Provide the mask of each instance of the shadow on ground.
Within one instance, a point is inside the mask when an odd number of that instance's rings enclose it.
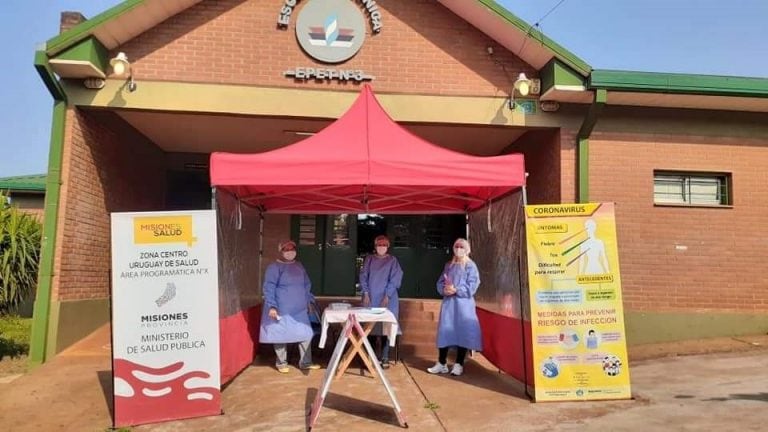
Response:
[[[381,404],[370,401],[364,401],[336,393],[330,392],[326,396],[324,403],[322,405],[321,410],[334,410],[346,414],[370,421],[376,421],[386,425],[399,426],[398,420],[393,407],[394,406]],[[306,402],[307,422],[306,426],[309,431],[309,414],[318,391],[316,388],[307,389]]]
[[[479,356],[475,358],[465,361],[464,375],[458,377],[447,374],[434,375],[447,380],[477,387],[482,390],[486,390],[528,401],[531,399],[525,394],[525,385],[512,377],[502,372],[495,370],[494,366]],[[412,369],[417,369],[422,372],[434,365],[434,361],[427,360],[422,358],[412,358],[405,361],[407,366]]]
[[[108,370],[97,371],[98,380],[104,397],[104,401],[109,412],[110,417],[114,425],[114,410],[113,387],[113,376],[112,371]]]
[[[764,392],[759,393],[745,394],[732,394],[727,397],[717,397],[713,398],[703,399],[705,401],[713,401],[724,402],[730,400],[744,400],[764,402],[768,402],[768,393]]]

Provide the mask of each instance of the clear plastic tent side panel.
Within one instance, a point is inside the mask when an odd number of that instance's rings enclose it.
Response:
[[[487,205],[480,209],[469,214],[469,237],[472,250],[471,256],[479,268],[481,284],[475,297],[478,307],[507,317],[530,319],[530,310],[528,300],[527,265],[525,258],[525,240],[524,215],[521,191],[517,191]]]
[[[260,303],[262,295],[261,279],[259,263],[260,228],[260,215],[258,211],[239,202],[236,197],[224,191],[217,190],[216,197],[218,236],[219,270],[219,286],[220,318],[228,317],[255,306]]]

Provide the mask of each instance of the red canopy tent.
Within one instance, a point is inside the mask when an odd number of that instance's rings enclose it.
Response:
[[[293,145],[264,153],[250,154],[212,153],[210,162],[211,182],[217,189],[231,192],[242,202],[268,212],[295,213],[463,213],[481,208],[490,201],[525,184],[524,156],[517,154],[489,157],[478,157],[452,151],[432,144],[414,135],[393,121],[383,109],[369,86],[365,85],[353,105],[341,118],[315,135]]]
[[[210,166],[211,184],[221,191],[229,192],[230,196],[216,201],[233,211],[241,212],[239,203],[258,209],[260,213],[317,214],[359,213],[400,214],[471,213],[482,209],[493,201],[525,185],[524,156],[517,154],[489,157],[477,157],[441,148],[414,135],[393,121],[381,106],[369,86],[365,85],[356,101],[342,117],[315,135],[293,145],[268,152],[256,154],[212,153]],[[233,304],[221,309],[226,311],[220,320],[222,380],[227,381],[252,361],[258,339],[260,306],[240,309],[237,277],[229,277],[226,289],[236,291],[226,296]],[[227,263],[227,271],[236,273],[248,266],[237,262],[238,251],[229,256],[235,261]],[[232,228],[232,218],[220,219],[220,238]],[[506,331],[500,331],[507,345],[514,343]],[[244,247],[238,243],[231,248]],[[483,342],[490,347],[495,344]]]

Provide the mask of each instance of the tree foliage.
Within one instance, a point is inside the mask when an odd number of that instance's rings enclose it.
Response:
[[[30,298],[36,285],[40,253],[41,231],[41,224],[32,216],[21,211],[16,207],[8,204],[7,196],[0,192],[0,314],[7,313],[15,309],[24,301]]]

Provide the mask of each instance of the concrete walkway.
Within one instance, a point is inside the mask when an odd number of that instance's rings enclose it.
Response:
[[[634,398],[629,401],[532,404],[524,395],[522,385],[497,371],[480,356],[468,362],[463,377],[433,376],[423,371],[434,359],[414,359],[389,369],[387,373],[412,430],[425,431],[649,431],[654,430],[677,431],[717,430],[761,431],[768,429],[768,336],[743,339],[721,339],[689,344],[689,351],[707,351],[713,347],[733,352],[657,358],[687,345],[649,346],[630,349],[630,359],[647,358],[630,363]],[[105,431],[110,427],[111,382],[108,328],[104,328],[36,370],[0,387],[0,429],[11,431]],[[306,430],[306,413],[318,389],[325,370],[304,373],[295,368],[285,375],[278,374],[266,358],[246,369],[223,392],[224,415],[135,427],[133,431],[301,431]],[[352,368],[343,378],[334,382],[313,431],[401,431],[382,384]]]

